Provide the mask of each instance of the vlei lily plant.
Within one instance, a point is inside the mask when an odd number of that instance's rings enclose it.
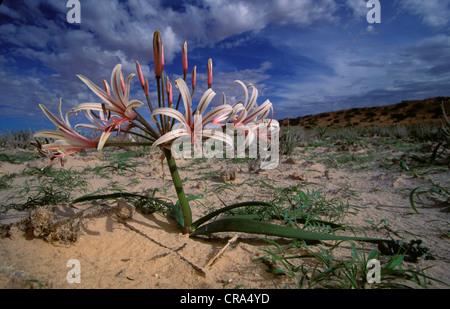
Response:
[[[172,84],[164,71],[164,58],[163,45],[160,32],[154,32],[153,48],[155,76],[157,92],[157,103],[151,102],[148,79],[144,78],[140,64],[136,61],[137,75],[152,116],[147,120],[138,110],[145,103],[130,98],[131,81],[135,74],[131,74],[124,80],[121,64],[117,65],[112,71],[110,83],[104,80],[103,90],[85,76],[77,75],[100,100],[99,102],[89,102],[80,104],[63,116],[61,100],[58,104],[59,119],[44,106],[40,105],[44,113],[56,126],[56,131],[47,130],[36,132],[35,137],[46,138],[47,144],[36,140],[35,145],[41,153],[51,157],[51,161],[62,158],[85,149],[96,149],[101,150],[106,147],[129,146],[149,146],[153,149],[159,148],[162,153],[161,160],[166,159],[178,199],[175,204],[151,197],[138,195],[133,193],[121,193],[97,196],[88,195],[78,198],[73,202],[116,197],[140,197],[154,200],[166,206],[181,228],[182,232],[194,236],[230,231],[270,235],[307,240],[355,240],[386,244],[388,240],[364,237],[343,236],[327,233],[314,232],[275,224],[265,221],[274,217],[250,216],[218,217],[226,212],[239,207],[256,206],[264,208],[274,207],[271,203],[252,201],[229,205],[194,221],[192,215],[188,200],[185,195],[171,146],[179,137],[190,138],[195,151],[202,151],[200,144],[203,138],[215,139],[233,148],[234,137],[227,134],[225,130],[214,130],[204,129],[208,126],[222,127],[226,124],[232,124],[237,134],[244,137],[244,146],[248,147],[258,139],[264,139],[270,148],[270,139],[277,136],[279,129],[278,122],[273,119],[273,104],[268,100],[259,106],[257,102],[258,91],[252,84],[247,85],[238,80],[232,82],[242,87],[244,94],[244,100],[231,105],[227,104],[225,95],[221,105],[210,108],[210,104],[216,94],[212,87],[212,58],[207,61],[207,89],[194,109],[193,104],[193,95],[196,88],[196,66],[192,70],[191,92],[186,82],[188,69],[187,42],[182,45],[182,60],[183,78],[176,79],[174,85],[179,91],[178,100],[174,107]],[[68,117],[75,112],[84,112],[90,123],[71,127]],[[80,127],[98,132],[95,138],[88,138],[77,131]],[[122,138],[109,141],[110,136],[114,133]],[[182,101],[183,111],[179,110]],[[253,90],[249,97],[249,89]],[[320,220],[321,224],[329,224]]]

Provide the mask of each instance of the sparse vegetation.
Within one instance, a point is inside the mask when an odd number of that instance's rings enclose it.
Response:
[[[281,158],[290,158],[289,163],[282,163],[274,174],[258,171],[258,160],[246,158],[217,160],[193,159],[180,164],[179,170],[187,186],[196,191],[187,197],[189,201],[197,204],[205,217],[217,211],[217,199],[225,205],[231,200],[238,202],[256,196],[268,206],[249,204],[223,212],[217,220],[231,216],[255,220],[271,220],[282,226],[291,227],[333,235],[357,235],[375,233],[383,237],[400,239],[404,247],[388,248],[349,241],[304,241],[297,239],[287,241],[280,238],[264,238],[268,244],[260,248],[260,255],[252,257],[254,264],[263,265],[276,288],[426,288],[435,286],[448,287],[448,283],[429,274],[435,249],[428,241],[419,242],[417,229],[399,229],[393,219],[366,217],[360,222],[355,221],[367,208],[386,207],[391,197],[396,199],[391,211],[405,211],[394,204],[401,203],[402,207],[410,205],[410,216],[403,215],[404,220],[434,211],[447,215],[449,199],[448,164],[438,164],[448,157],[448,125],[421,125],[367,126],[340,128],[329,127],[308,129],[291,127],[281,133],[280,152]],[[83,165],[68,166],[63,169],[52,165],[43,169],[41,157],[27,149],[14,152],[4,150],[0,155],[0,163],[15,167],[15,171],[4,171],[0,178],[0,188],[2,213],[7,214],[15,210],[51,209],[60,204],[69,203],[88,192],[109,198],[102,201],[114,204],[120,198],[124,198],[142,214],[161,213],[169,215],[167,210],[174,195],[168,182],[162,181],[163,169],[158,160],[150,159],[151,154],[127,148],[113,151],[106,150],[100,158],[80,154]],[[56,240],[76,241],[84,226],[82,221],[75,221],[58,229],[49,229],[29,220],[28,225],[40,237]],[[448,217],[441,217],[429,226],[428,239],[435,237],[446,241],[450,234]],[[367,283],[368,263],[372,259],[379,259],[381,267],[381,283]],[[221,182],[219,165],[234,167],[237,178]],[[422,254],[414,261],[410,260],[409,252],[420,247]],[[156,186],[150,189],[141,183],[151,181]],[[352,114],[356,116],[361,109],[353,109]],[[156,161],[151,167],[149,173],[147,164]],[[55,218],[48,216],[51,224]],[[416,102],[415,108],[423,108]],[[364,178],[362,174],[372,175]]]
[[[26,149],[30,147],[30,143],[33,139],[33,132],[29,129],[27,130],[14,130],[16,131],[11,130],[4,132],[0,132],[0,148],[10,148],[14,149],[18,148],[22,149]]]

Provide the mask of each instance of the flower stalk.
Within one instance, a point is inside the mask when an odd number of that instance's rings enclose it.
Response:
[[[208,88],[210,88],[212,87],[213,73],[213,66],[211,57],[208,61],[207,66],[207,80]]]
[[[190,207],[187,199],[184,192],[181,179],[179,175],[175,159],[172,154],[170,149],[164,148],[164,152],[171,175],[178,199],[180,208],[183,215],[183,234],[187,234],[191,233],[192,215]]]

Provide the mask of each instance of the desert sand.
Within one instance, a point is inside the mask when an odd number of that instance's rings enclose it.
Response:
[[[275,275],[267,272],[268,264],[253,260],[268,255],[264,250],[269,248],[277,252],[261,235],[223,233],[208,237],[194,238],[181,234],[174,221],[162,212],[146,214],[136,210],[128,220],[120,219],[117,214],[117,202],[99,201],[74,204],[63,203],[45,208],[51,210],[40,214],[46,216],[56,215],[69,218],[70,224],[53,230],[54,234],[45,234],[34,231],[26,233],[13,223],[29,218],[31,210],[19,211],[12,209],[0,215],[3,237],[0,237],[0,288],[21,288],[34,287],[72,289],[128,289],[132,288],[157,289],[218,289],[235,287],[265,289],[296,288],[296,280],[286,275]],[[413,174],[399,167],[398,162],[389,160],[403,155],[387,149],[388,156],[366,162],[362,168],[348,163],[336,168],[319,159],[324,153],[331,158],[342,153],[326,147],[298,147],[290,157],[282,157],[276,169],[256,172],[251,170],[245,161],[232,163],[224,159],[193,160],[183,159],[177,161],[185,192],[192,195],[204,195],[190,203],[194,219],[222,205],[220,199],[228,204],[251,200],[269,201],[274,194],[273,190],[261,184],[260,180],[279,188],[298,186],[303,190],[319,190],[329,198],[350,204],[349,212],[342,221],[363,231],[369,236],[386,238],[390,230],[392,236],[398,235],[406,241],[419,237],[435,259],[404,263],[408,267],[426,269],[426,274],[442,281],[449,282],[449,237],[441,232],[448,231],[449,214],[443,207],[434,207],[437,202],[426,198],[417,204],[420,214],[415,213],[409,202],[409,192],[413,188],[437,183],[448,187],[450,180],[448,169],[435,169],[418,174]],[[72,155],[61,168],[57,163],[51,168],[78,171],[89,185],[83,190],[76,191],[75,197],[94,192],[99,192],[100,188],[121,188],[127,192],[144,193],[148,189],[159,188],[155,195],[176,202],[176,197],[166,164],[161,165],[158,154],[146,154],[128,161],[136,163],[135,168],[109,171],[105,169],[100,173],[86,172],[91,168],[108,165],[101,154],[90,151],[87,155]],[[26,183],[36,185],[44,178],[28,174],[12,179],[11,188],[0,191],[2,206],[15,201],[14,192]],[[5,175],[43,167],[48,161],[45,157],[18,164],[1,162],[0,172]],[[72,258],[80,262],[81,283],[68,283],[67,276],[74,266],[67,264]],[[218,178],[219,173],[230,166],[237,171],[238,179],[225,183]],[[346,260],[351,255],[350,244],[345,242],[332,254],[338,259]],[[283,246],[289,246],[290,239],[268,237]],[[375,245],[355,242],[356,246],[369,252]],[[448,288],[444,285],[430,280],[429,288]],[[330,248],[332,241],[323,245],[310,245],[311,249]],[[375,227],[372,223],[387,222],[389,228]],[[366,147],[351,150],[358,154],[367,152]],[[213,258],[227,245],[219,257]],[[298,250],[290,255],[302,254]]]

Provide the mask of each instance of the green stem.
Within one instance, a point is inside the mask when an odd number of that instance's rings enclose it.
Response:
[[[160,137],[150,125],[134,107],[133,110],[137,116],[137,119],[138,117],[140,123],[146,128],[146,130],[140,129],[143,131],[144,131],[156,139]]]
[[[164,149],[164,153],[168,163],[169,168],[176,191],[176,192],[183,216],[184,222],[183,233],[186,234],[191,232],[192,214],[186,196],[185,196],[181,181],[174,158],[172,156],[170,149]]]
[[[133,131],[122,129],[121,128],[121,132],[122,132],[133,135],[140,137],[147,140],[151,142],[153,142],[158,138],[151,137],[141,134],[138,133]],[[148,133],[147,131],[146,133]]]
[[[162,102],[164,95],[161,90],[161,86],[160,81],[161,83],[161,77],[156,77],[157,83],[158,100],[158,104],[159,108],[165,107],[164,106]],[[162,130],[163,133],[160,135],[162,135],[167,132],[166,131],[165,120],[164,116],[160,114],[159,116]]]
[[[146,99],[151,112],[152,113],[153,113],[153,109],[151,101],[149,97],[149,96],[146,95]],[[160,136],[164,134],[161,127],[160,126],[159,122],[156,122],[156,124],[160,133]]]

